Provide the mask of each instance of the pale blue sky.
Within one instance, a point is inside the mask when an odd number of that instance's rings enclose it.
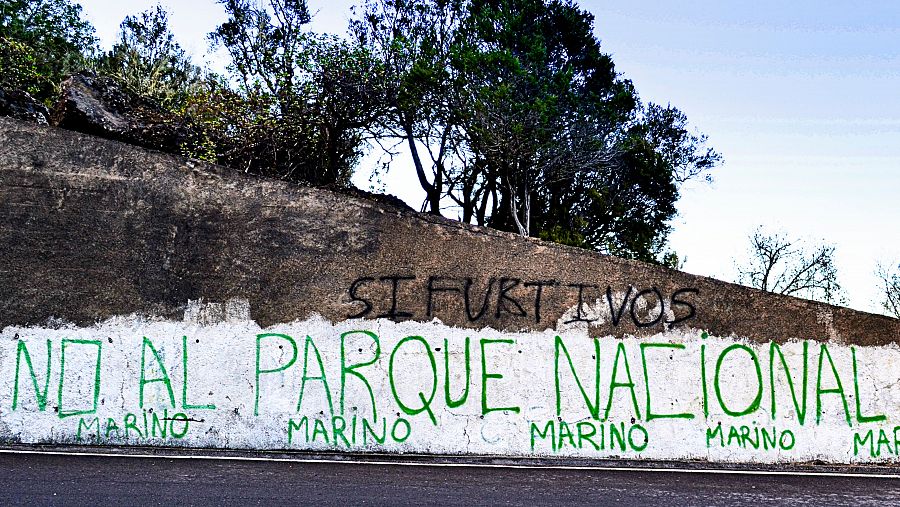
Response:
[[[725,157],[726,164],[715,171],[713,185],[693,185],[684,191],[671,240],[676,251],[687,258],[686,271],[733,280],[735,259],[744,255],[748,236],[758,224],[811,240],[825,240],[836,245],[839,274],[854,308],[879,312],[877,282],[873,272],[877,262],[900,262],[900,199],[896,198],[900,181],[900,2],[758,1],[713,0],[690,2],[637,0],[617,1],[580,1],[580,5],[595,14],[596,33],[622,73],[633,81],[644,100],[677,105]],[[168,1],[161,2],[172,11],[172,28],[180,42],[198,59],[218,68],[222,59],[208,55],[205,37],[225,16],[214,0]],[[111,45],[123,16],[151,7],[156,1],[82,0],[82,4],[105,46]],[[345,32],[352,0],[309,0],[316,31]],[[419,208],[421,192],[411,172],[395,169],[385,180],[387,189]],[[368,169],[364,163],[356,180],[360,186],[367,186]]]

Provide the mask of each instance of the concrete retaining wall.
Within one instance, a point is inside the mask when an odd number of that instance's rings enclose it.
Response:
[[[67,132],[0,120],[0,441],[7,443],[59,443],[531,456],[613,457],[779,463],[818,460],[837,463],[894,461],[900,451],[899,320],[773,295],[719,281],[468,226],[320,190],[226,174],[219,168]]]

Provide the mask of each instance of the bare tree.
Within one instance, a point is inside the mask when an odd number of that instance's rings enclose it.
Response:
[[[808,247],[788,238],[782,233],[768,233],[759,228],[750,237],[749,257],[745,264],[738,266],[738,282],[766,291],[811,299],[834,304],[845,303],[843,291],[838,281],[834,258],[835,246],[824,244]]]
[[[898,264],[894,270],[887,269],[880,265],[876,268],[876,274],[880,281],[884,299],[882,305],[884,309],[895,317],[900,318],[900,264]]]

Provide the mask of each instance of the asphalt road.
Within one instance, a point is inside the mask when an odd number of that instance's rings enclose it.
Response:
[[[695,505],[709,506],[754,505],[829,506],[838,505],[900,505],[900,479],[716,474],[634,471],[411,466],[332,463],[302,463],[220,460],[0,454],[0,505],[422,505],[611,505],[622,506]]]

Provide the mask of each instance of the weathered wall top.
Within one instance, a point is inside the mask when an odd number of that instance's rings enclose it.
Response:
[[[775,295],[707,278],[450,221],[328,191],[233,174],[214,166],[74,133],[0,118],[0,220],[3,230],[0,248],[0,326],[40,324],[55,319],[86,325],[116,315],[136,313],[181,319],[189,301],[223,302],[237,298],[249,301],[251,317],[262,325],[299,320],[317,313],[332,321],[359,318],[429,321],[435,318],[451,326],[512,330],[540,330],[589,325],[592,335],[647,335],[683,325],[721,336],[735,335],[760,341],[797,339],[830,340],[851,344],[878,345],[900,342],[900,321],[810,301]]]

